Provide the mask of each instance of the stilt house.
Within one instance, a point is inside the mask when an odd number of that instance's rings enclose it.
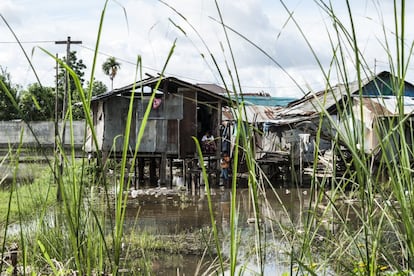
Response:
[[[221,108],[228,103],[228,98],[201,87],[173,77],[151,76],[132,84],[95,97],[91,100],[91,107],[93,114],[93,122],[97,137],[97,145],[94,145],[92,138],[88,140],[87,147],[90,152],[100,152],[104,158],[111,158],[119,156],[122,152],[124,143],[124,137],[131,97],[134,97],[129,142],[130,153],[134,152],[146,110],[149,108],[149,116],[145,126],[142,139],[139,144],[138,157],[157,160],[161,185],[166,182],[166,161],[174,159],[193,159],[196,155],[196,146],[192,137],[196,137],[201,141],[202,135],[209,130],[216,138],[218,144],[217,149],[212,155],[220,158],[220,144],[219,133],[221,121]],[[156,93],[153,103],[149,106],[152,93]]]

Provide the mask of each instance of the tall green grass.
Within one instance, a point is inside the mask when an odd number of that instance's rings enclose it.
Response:
[[[411,257],[413,253],[412,240],[413,229],[412,180],[411,164],[413,149],[411,140],[413,129],[410,123],[411,114],[404,114],[404,80],[409,66],[413,43],[407,45],[405,38],[405,1],[394,1],[394,9],[395,23],[393,32],[395,36],[391,39],[385,35],[383,44],[385,52],[389,58],[390,72],[396,75],[392,80],[390,87],[397,99],[397,116],[386,117],[378,121],[376,134],[381,144],[372,154],[364,152],[365,138],[364,117],[360,118],[357,114],[364,114],[362,80],[367,77],[372,77],[375,73],[369,70],[363,52],[360,48],[350,0],[345,2],[348,9],[348,16],[346,24],[339,17],[329,2],[315,1],[329,18],[334,28],[334,32],[327,31],[331,41],[332,57],[331,67],[327,70],[321,67],[321,71],[325,77],[327,92],[335,85],[333,78],[346,84],[344,95],[350,97],[351,89],[347,84],[354,78],[350,76],[356,74],[359,87],[358,103],[353,110],[338,99],[337,106],[339,116],[349,119],[339,122],[326,111],[322,111],[316,142],[322,134],[322,121],[328,122],[337,135],[333,137],[334,151],[338,156],[343,157],[342,145],[353,155],[343,175],[330,180],[313,177],[312,186],[314,201],[309,202],[308,213],[305,219],[304,232],[300,234],[294,231],[291,254],[293,262],[297,264],[299,274],[308,273],[316,275],[333,273],[344,275],[376,275],[381,274],[404,275],[413,271]],[[305,40],[309,41],[293,16],[292,20]],[[392,41],[397,45],[395,54],[389,45]],[[327,222],[336,227],[327,230],[323,225]],[[345,60],[351,58],[353,66],[347,67]],[[318,109],[324,110],[324,101],[318,103]],[[314,57],[319,64],[318,55]],[[313,54],[315,52],[309,42]],[[293,12],[286,8],[288,13]]]
[[[218,258],[216,264],[212,264],[212,274],[243,274],[249,271],[248,262],[254,262],[257,274],[264,275],[268,252],[274,249],[275,241],[282,240],[289,263],[285,274],[312,275],[407,275],[413,272],[414,228],[413,181],[411,163],[414,153],[411,114],[404,114],[404,79],[407,74],[413,45],[405,42],[405,2],[393,1],[395,22],[392,38],[387,35],[384,22],[384,40],[381,44],[390,59],[390,72],[396,75],[390,85],[396,96],[398,109],[397,116],[385,118],[377,122],[376,132],[381,145],[373,153],[382,152],[379,156],[363,152],[365,130],[357,116],[364,113],[362,101],[362,79],[373,75],[367,65],[359,44],[350,1],[346,1],[348,12],[347,25],[341,20],[329,2],[314,1],[331,21],[334,30],[326,29],[331,42],[332,58],[330,68],[324,68],[301,26],[295,19],[294,13],[284,5],[290,22],[295,25],[314,55],[324,77],[327,92],[335,86],[334,79],[347,84],[356,74],[359,86],[358,104],[355,109],[345,106],[338,98],[337,111],[340,116],[349,119],[338,122],[326,110],[320,113],[320,122],[316,136],[316,149],[327,123],[333,130],[333,152],[347,162],[345,171],[339,176],[328,179],[316,177],[318,154],[315,152],[315,164],[310,190],[312,196],[300,214],[300,223],[295,222],[286,207],[285,214],[291,221],[282,223],[273,217],[266,193],[273,192],[277,198],[279,192],[268,179],[256,162],[254,134],[260,131],[253,126],[244,123],[246,119],[240,78],[228,32],[243,35],[227,25],[216,0],[219,18],[216,22],[221,26],[226,40],[224,45],[231,55],[224,68],[219,66],[215,56],[201,36],[186,18],[172,7],[197,34],[207,50],[213,64],[230,96],[236,99],[232,106],[235,112],[236,143],[232,167],[230,223],[229,243],[224,243],[216,226],[212,206],[210,186],[205,168],[201,162],[211,216],[212,230]],[[62,144],[58,144],[57,155],[61,155],[62,174],[58,173],[55,166],[50,166],[52,178],[56,181],[58,187],[51,185],[45,198],[38,199],[34,206],[42,206],[35,231],[26,234],[23,229],[17,239],[23,258],[23,270],[46,274],[67,274],[75,272],[82,275],[109,274],[118,275],[121,268],[125,268],[123,245],[125,241],[124,222],[127,197],[122,193],[129,188],[131,179],[125,178],[132,112],[135,98],[131,97],[124,136],[124,146],[118,180],[114,184],[102,174],[93,175],[93,180],[104,187],[104,197],[95,196],[95,186],[89,184],[88,166],[84,160],[77,162],[74,151],[66,153]],[[254,238],[249,257],[242,256],[240,250],[242,241],[245,237],[239,225],[239,207],[237,203],[237,177],[240,160],[244,160],[248,173],[248,189],[254,216]],[[82,101],[87,127],[91,129],[94,145],[98,145],[90,108],[92,89],[84,91],[76,74],[61,60],[57,60],[69,73],[74,80]],[[11,220],[19,221],[22,227],[26,214],[20,210],[23,197],[23,189],[18,194],[14,181],[9,193],[6,220],[6,227]],[[133,154],[132,162],[134,166],[152,102],[160,82],[157,83],[146,111]],[[91,84],[93,79],[107,2],[106,1],[100,19],[91,77]],[[49,216],[48,208],[55,197],[55,189],[61,198],[56,215]],[[69,124],[72,146],[73,138],[71,97],[65,119]],[[142,61],[138,56],[135,80],[142,77]],[[273,58],[244,36],[247,41],[272,60],[276,66],[280,66]],[[8,241],[7,226],[1,244],[4,253]],[[171,48],[162,72],[161,77],[175,49],[175,43]],[[103,172],[107,165],[103,163],[102,157],[98,155],[98,165]],[[352,154],[352,159],[348,161],[343,153],[343,146]],[[110,195],[111,187],[119,186],[113,201]],[[345,95],[350,97],[350,87],[346,86]],[[347,66],[346,61],[352,57],[352,67]],[[195,140],[201,160],[202,154],[197,140]],[[140,92],[141,87],[135,87],[133,94]],[[56,58],[45,49],[41,49],[52,58]],[[395,43],[396,53],[392,51],[391,43]],[[16,209],[12,208],[13,197],[16,201]],[[318,105],[324,107],[324,99]],[[19,152],[15,164],[17,170]],[[337,171],[334,162],[334,176]]]
[[[333,153],[346,162],[345,171],[338,174],[336,160],[332,160],[334,178],[316,178],[318,155],[316,149],[311,187],[312,200],[304,208],[299,226],[293,221],[288,225],[273,221],[271,226],[273,239],[280,236],[275,233],[280,232],[287,243],[286,250],[291,262],[289,274],[310,275],[332,274],[345,275],[376,275],[380,274],[405,275],[412,273],[413,237],[414,231],[413,179],[411,162],[413,158],[413,137],[412,114],[404,114],[404,80],[407,74],[414,44],[405,40],[406,1],[393,1],[394,27],[391,38],[383,21],[384,38],[378,44],[389,58],[389,71],[397,77],[391,79],[390,87],[397,100],[396,116],[388,116],[375,122],[376,136],[380,142],[378,148],[371,153],[365,153],[365,138],[364,117],[357,114],[366,114],[363,103],[363,79],[374,76],[375,72],[371,71],[359,43],[351,1],[344,1],[347,9],[347,18],[341,20],[330,1],[315,1],[334,29],[326,27],[326,34],[331,42],[332,58],[329,69],[324,67],[316,52],[292,11],[281,1],[289,17],[289,23],[294,25],[309,47],[325,79],[327,94],[339,81],[345,84],[344,97],[351,98],[351,87],[347,85],[356,77],[359,94],[355,97],[360,101],[353,107],[337,98],[336,107],[340,122],[324,109],[325,98],[314,107],[322,111],[315,141],[317,150],[324,127],[328,125],[332,130]],[[245,114],[239,77],[231,43],[228,38],[229,31],[237,34],[267,56],[279,67],[279,63],[240,32],[226,25],[217,0],[216,3],[219,18],[215,21],[222,26],[226,41],[226,50],[230,52],[230,59],[223,68],[219,67],[214,55],[200,35],[199,37],[207,49],[213,63],[228,91],[233,91],[231,96],[240,101],[234,103],[237,134],[233,168],[238,168],[239,152],[244,156],[249,174],[248,183],[256,218],[256,242],[254,248],[258,273],[262,276],[265,257],[263,232],[259,221],[264,215],[259,206],[266,205],[266,195],[262,185],[272,186],[255,162],[253,138],[254,128],[244,124]],[[236,201],[237,182],[234,170],[232,185],[231,219],[229,261],[229,275],[242,274],[247,271],[243,266],[237,271],[236,266],[244,262],[239,255],[240,231],[238,225],[238,208]],[[343,152],[344,146],[353,157],[350,161]],[[220,241],[216,238],[218,252],[222,251]],[[189,25],[194,28],[183,15],[177,12]],[[379,90],[382,84],[378,81],[376,85]],[[212,225],[216,224],[212,213]],[[204,173],[205,183],[209,182]]]
[[[364,152],[365,140],[360,138],[365,136],[364,117],[357,117],[355,111],[365,115],[363,103],[362,79],[373,76],[375,72],[365,69],[369,67],[359,46],[351,3],[347,1],[349,27],[345,27],[330,4],[318,1],[321,8],[331,19],[334,26],[336,39],[332,41],[333,63],[328,72],[324,71],[328,89],[333,86],[330,72],[335,72],[338,79],[346,83],[352,79],[349,72],[356,73],[359,86],[358,105],[352,110],[337,103],[339,114],[345,114],[349,120],[341,123],[335,122],[326,111],[320,116],[327,119],[338,134],[338,142],[343,141],[352,155],[349,169],[341,179],[332,179],[333,192],[323,198],[329,199],[327,208],[331,209],[339,226],[338,232],[323,238],[333,245],[339,244],[327,261],[328,266],[342,273],[370,275],[376,275],[385,270],[391,273],[405,273],[413,269],[410,257],[412,253],[413,210],[411,202],[412,176],[410,163],[412,159],[412,143],[406,136],[406,130],[412,137],[413,129],[407,122],[412,114],[404,115],[404,102],[403,95],[405,78],[410,61],[409,57],[412,51],[412,43],[408,47],[409,54],[405,55],[405,1],[394,2],[395,23],[394,28],[396,49],[394,54],[389,46],[389,37],[384,38],[384,50],[389,58],[390,72],[397,76],[391,80],[391,88],[397,100],[397,116],[387,117],[382,121],[377,122],[377,136],[380,142],[379,149],[370,155]],[[321,228],[312,228],[310,223],[306,233],[306,246],[302,257],[309,263],[313,261],[314,248],[317,243],[314,238]],[[355,199],[355,205],[350,207],[356,218],[356,225],[351,225],[341,211],[344,198]],[[348,68],[345,64],[345,59],[350,56],[346,51],[350,49],[353,54],[353,68]],[[322,184],[315,179],[313,185],[325,191],[332,188]],[[334,146],[337,154],[342,154],[338,143]],[[311,222],[320,219],[316,211]],[[347,86],[345,94],[350,97],[351,90]],[[342,191],[346,186],[352,193]],[[375,154],[379,152],[380,160]],[[378,80],[378,90],[381,85]],[[388,179],[383,180],[384,174]]]
[[[4,227],[5,231],[2,243],[2,252],[5,252],[6,244],[16,238],[8,236],[7,231],[11,215],[21,222],[20,236],[17,240],[23,261],[22,271],[45,274],[65,275],[75,273],[79,275],[117,275],[121,268],[126,265],[123,246],[125,239],[123,230],[127,198],[123,191],[128,190],[131,182],[129,178],[125,183],[126,169],[126,163],[129,152],[129,134],[133,113],[135,89],[142,89],[141,87],[135,87],[131,98],[127,118],[127,122],[124,135],[124,146],[119,174],[119,179],[115,179],[113,183],[109,182],[104,173],[89,175],[90,168],[85,157],[78,161],[75,154],[72,108],[73,104],[71,95],[68,99],[68,108],[64,118],[64,125],[69,125],[70,142],[70,152],[66,151],[62,141],[58,136],[56,158],[47,158],[52,178],[41,184],[51,188],[56,193],[45,193],[46,198],[38,201],[37,217],[33,216],[37,224],[36,228],[26,232],[25,217],[21,209],[21,201],[18,196],[22,191],[16,194],[14,185],[10,188],[7,212],[7,218]],[[93,123],[90,106],[92,94],[92,86],[85,92],[77,75],[68,65],[61,60],[56,58],[45,49],[41,47],[42,51],[58,62],[61,67],[65,69],[73,80],[82,102],[86,122],[85,127],[90,129],[94,145],[98,145]],[[142,137],[156,91],[161,82],[161,77],[159,81],[154,90],[144,117],[133,154],[134,164]],[[106,0],[101,15],[97,38],[90,83],[93,83],[100,40],[107,4]],[[107,165],[98,153],[95,169],[100,172],[104,172]],[[141,58],[138,57],[135,81],[138,76],[142,78],[142,69]],[[97,183],[104,188],[104,195],[97,194],[97,188],[90,183]],[[173,44],[161,74],[162,76],[174,49]],[[50,201],[54,202],[57,197],[59,199],[54,210],[49,211]],[[118,187],[113,200],[110,194],[112,187]],[[19,161],[18,156],[14,164],[17,172]],[[0,262],[0,271],[3,271],[4,262]],[[57,166],[53,166],[53,160],[61,163]],[[11,204],[14,197],[18,198],[17,203]],[[3,90],[7,91],[6,87],[2,85]],[[17,207],[18,211],[12,211]],[[134,270],[129,268],[129,272]]]

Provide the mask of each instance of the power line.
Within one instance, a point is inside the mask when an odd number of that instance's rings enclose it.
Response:
[[[45,43],[55,43],[55,41],[49,40],[51,41],[47,40],[41,40],[37,41],[0,41],[0,44],[28,44]]]
[[[128,60],[122,58],[116,57],[116,59],[121,61],[132,65],[136,65],[136,62],[132,62]],[[95,48],[90,47],[83,45],[78,46],[80,47],[89,50],[93,52],[95,52]],[[98,53],[104,56],[110,57],[114,57],[115,56],[107,53],[101,52],[103,51],[98,51]],[[143,68],[159,72],[160,71],[159,69],[155,69],[147,66],[142,66]]]
[[[56,41],[50,40],[33,40],[31,41],[0,41],[0,44],[26,44],[47,43],[53,43],[57,44]],[[277,89],[296,88],[296,85],[270,86],[261,86],[247,85],[243,85],[242,88],[255,89]],[[211,81],[207,81],[193,78],[173,73],[167,73],[168,75],[189,80],[194,81],[198,83],[212,83]],[[115,57],[119,60],[125,63],[130,64],[135,66],[137,62],[132,62],[123,58]],[[158,69],[142,65],[143,68],[149,70],[156,72],[161,71]],[[83,45],[78,46],[93,52],[97,49]],[[100,54],[108,57],[112,57],[113,55],[100,51],[97,52]],[[389,64],[389,62],[381,60],[376,59],[377,63],[385,64]],[[305,83],[307,85],[320,84],[318,83]],[[407,67],[408,70],[414,70],[414,67]],[[67,41],[62,41],[62,44],[66,44]],[[384,67],[384,65],[377,65]]]
[[[283,85],[285,86],[256,86],[242,85],[243,88],[256,89],[274,89],[291,88],[295,88],[298,86],[293,85],[289,86]],[[212,83],[211,81],[207,81],[193,78],[173,73],[166,72],[166,74],[175,77],[189,80],[194,81],[197,83]],[[122,58],[116,57],[116,59],[125,63],[130,64],[136,66],[136,62],[132,62],[128,60]],[[159,73],[161,69],[157,69],[143,65],[142,67],[145,69],[150,70]],[[97,49],[83,45],[78,46],[80,47],[93,52]],[[115,56],[101,51],[98,51],[99,54],[109,57]],[[313,84],[306,83],[306,85],[311,85]],[[312,83],[315,84],[315,85],[320,83]],[[222,84],[214,83],[220,85]]]
[[[205,81],[197,79],[192,78],[190,77],[177,74],[173,73],[166,72],[167,75],[173,76],[178,78],[182,78],[200,83],[205,83]],[[132,62],[128,60],[122,58],[116,57],[116,59],[128,64],[134,65],[135,66],[137,65],[136,62]],[[142,65],[143,68],[149,70],[159,73],[162,70],[154,68]],[[94,48],[82,45],[80,47],[94,52],[95,50]],[[100,54],[108,57],[112,57],[115,55],[111,55],[100,51],[97,52]],[[207,82],[210,83],[212,82]]]

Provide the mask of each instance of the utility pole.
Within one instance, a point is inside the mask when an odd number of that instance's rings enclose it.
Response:
[[[73,44],[82,44],[82,41],[72,41],[70,36],[68,36],[66,41],[55,41],[55,44],[66,44],[67,46],[66,51],[66,62],[69,68],[71,66],[70,61],[70,45]],[[64,94],[62,112],[62,118],[63,120],[66,112],[66,103],[69,85],[69,75],[66,69],[65,74],[65,81]],[[62,138],[64,139],[64,135]]]
[[[62,124],[61,147],[64,151],[65,137],[65,126],[66,124],[65,119],[67,100],[68,91],[69,87],[69,75],[67,70],[65,70],[65,82],[63,99],[62,110]],[[70,60],[70,45],[73,44],[82,44],[82,41],[72,41],[70,36],[68,36],[66,41],[55,41],[55,44],[65,44],[67,45],[66,50],[66,62],[68,67],[71,67]],[[59,178],[63,176],[63,156],[61,152],[60,155],[60,161],[59,174]],[[57,201],[62,201],[60,187],[61,183],[60,179],[57,181],[59,182],[57,186]],[[56,97],[57,95],[57,88],[58,84],[57,81],[56,82]],[[56,76],[56,80],[59,80],[58,79]]]
[[[55,132],[54,147],[55,151],[57,151],[57,141],[56,141],[58,134],[58,120],[59,122],[58,115],[58,98],[59,100],[58,93],[58,79],[59,67],[58,58],[58,54],[56,54],[56,59],[55,76],[56,80],[55,89],[55,110],[54,127]]]
[[[57,141],[59,134],[58,125],[59,121],[58,114],[58,79],[59,66],[58,59],[58,54],[56,54],[56,64],[55,71],[56,75],[55,76],[56,80],[55,89],[55,108],[54,129],[54,150],[55,164],[54,166],[55,172],[54,176],[55,180],[55,185],[56,183],[59,188],[61,178],[60,171],[60,166],[61,158],[58,159],[58,139]],[[58,194],[57,199],[61,198]],[[59,189],[58,189],[58,193],[60,193]]]

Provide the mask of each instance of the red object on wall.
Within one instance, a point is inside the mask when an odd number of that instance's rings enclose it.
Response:
[[[161,99],[159,98],[155,98],[153,101],[153,109],[157,109],[161,104]]]

